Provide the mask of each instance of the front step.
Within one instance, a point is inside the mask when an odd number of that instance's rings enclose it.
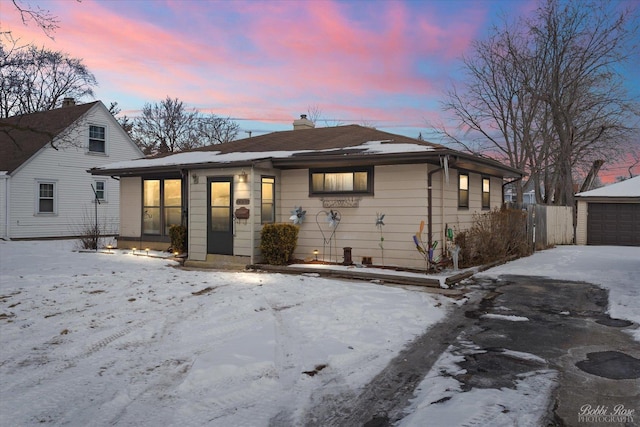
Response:
[[[200,261],[187,259],[184,264],[185,267],[196,268],[205,268],[231,270],[245,270],[247,265],[250,264],[250,257],[246,256],[221,255],[215,254],[207,254],[206,260]]]

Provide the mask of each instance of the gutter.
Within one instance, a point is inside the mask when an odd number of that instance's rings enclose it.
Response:
[[[9,231],[10,219],[9,217],[10,213],[10,193],[9,195],[10,188],[9,181],[10,175],[1,175],[0,177],[4,182],[5,206],[5,211],[4,216],[5,222],[4,226],[5,231],[3,236],[1,238],[4,240],[10,240],[10,235]]]

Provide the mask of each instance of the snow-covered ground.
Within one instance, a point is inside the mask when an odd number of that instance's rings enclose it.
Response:
[[[44,424],[79,426],[95,425],[266,426],[274,415],[288,412],[296,420],[323,395],[358,389],[372,379],[410,340],[444,318],[455,301],[419,290],[304,276],[243,272],[187,271],[174,268],[173,261],[117,251],[113,254],[72,252],[73,241],[0,242],[0,421],[9,426]],[[521,377],[517,389],[487,389],[462,392],[457,381],[451,378],[464,354],[482,351],[469,344],[468,350],[443,353],[421,386],[401,426],[436,425],[507,425],[536,425],[557,377],[553,371],[541,369]],[[559,247],[489,270],[482,275],[525,274],[586,281],[610,288],[611,316],[640,322],[640,248]],[[429,404],[444,397],[446,401],[438,405]],[[518,354],[513,357],[530,358],[534,355]]]
[[[265,426],[274,415],[290,411],[293,420],[323,394],[354,390],[370,381],[408,342],[444,317],[452,300],[426,292],[378,285],[373,283],[330,280],[316,277],[246,272],[187,271],[174,268],[173,261],[117,251],[113,254],[72,252],[74,241],[0,242],[0,424],[10,426],[45,424],[80,426],[122,425],[169,426]]]

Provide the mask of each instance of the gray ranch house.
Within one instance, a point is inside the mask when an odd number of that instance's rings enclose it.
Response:
[[[265,223],[292,222],[300,225],[298,242],[294,257],[298,259],[342,262],[347,247],[354,262],[370,261],[374,264],[410,268],[424,268],[425,261],[413,240],[423,224],[420,236],[428,248],[438,241],[434,254],[440,254],[447,243],[447,228],[453,231],[467,228],[471,224],[473,215],[502,205],[504,183],[522,178],[522,172],[490,159],[461,152],[436,144],[357,125],[317,128],[303,115],[290,131],[281,131],[161,157],[113,163],[91,169],[93,176],[119,176],[121,201],[119,247],[169,249],[169,226],[182,223],[188,227],[188,264],[220,265],[232,260],[247,264],[261,262],[260,245],[261,229]]]

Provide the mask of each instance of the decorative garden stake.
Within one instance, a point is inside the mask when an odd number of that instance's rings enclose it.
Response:
[[[438,243],[439,242],[435,241],[430,248],[422,239],[422,235],[424,228],[425,223],[421,220],[419,230],[413,237],[413,240],[419,253],[423,256],[427,265],[427,272],[432,268],[436,269],[439,259],[434,260],[433,255]]]
[[[384,238],[382,232],[382,227],[385,225],[383,221],[385,216],[385,214],[381,213],[376,213],[376,220],[375,224],[378,229],[379,229],[380,233],[380,241],[378,245],[380,247],[381,251],[381,255],[382,265],[384,265],[384,245],[383,247]]]
[[[294,225],[297,224],[302,224],[305,218],[306,213],[307,212],[303,210],[301,206],[299,207],[295,206],[294,210],[290,211],[292,215],[291,215],[289,219],[292,220]]]
[[[332,247],[332,241],[334,246],[337,246],[335,236],[336,230],[340,223],[341,215],[339,211],[330,210],[332,211],[319,211],[316,215],[316,222],[323,239],[323,261],[325,258],[325,250],[328,244],[329,250],[329,260],[331,261],[333,250],[335,249],[337,257],[337,248]],[[325,216],[327,225],[322,225],[319,218],[324,214]],[[326,229],[328,225],[328,231]]]

